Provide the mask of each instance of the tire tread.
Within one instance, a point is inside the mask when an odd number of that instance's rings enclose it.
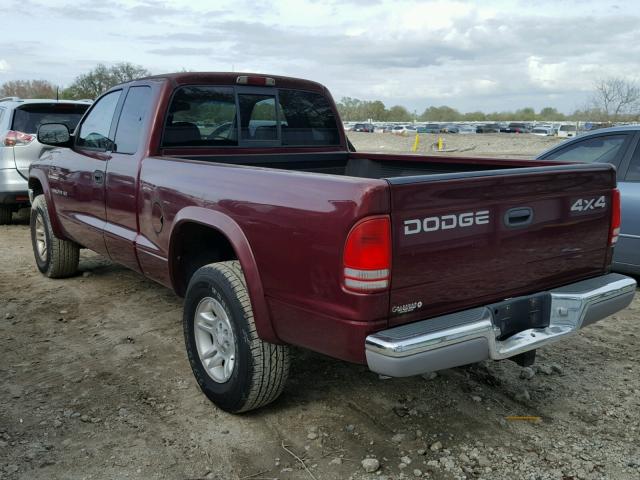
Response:
[[[275,400],[283,391],[289,372],[290,358],[289,347],[285,345],[278,345],[263,341],[258,335],[251,303],[246,284],[246,280],[239,262],[235,260],[210,264],[203,267],[199,270],[210,269],[212,273],[216,272],[224,277],[240,305],[248,327],[247,336],[249,351],[251,356],[252,366],[246,396],[233,411],[238,414],[259,408]]]
[[[50,253],[49,262],[46,269],[43,273],[50,278],[64,278],[72,276],[77,273],[79,261],[79,246],[74,242],[56,237],[52,229],[49,215],[44,195],[39,195],[33,200],[32,210],[41,209],[43,216],[44,226],[47,231],[49,242],[48,248]],[[32,212],[33,223],[35,220],[34,212]]]

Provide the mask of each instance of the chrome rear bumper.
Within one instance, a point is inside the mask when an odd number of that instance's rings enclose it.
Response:
[[[500,360],[553,343],[628,306],[635,295],[636,283],[634,279],[618,274],[608,274],[551,290],[551,313],[549,326],[545,328],[531,328],[515,334],[503,340],[498,340],[501,331],[494,323],[492,311],[487,307],[481,307],[388,329],[368,336],[365,343],[367,363],[371,370],[383,375],[398,377],[408,376],[455,367],[488,359]]]

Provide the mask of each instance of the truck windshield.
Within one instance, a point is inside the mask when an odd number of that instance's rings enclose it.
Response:
[[[327,98],[320,94],[305,91],[281,89],[277,90],[270,89],[264,93],[236,93],[234,87],[196,86],[186,86],[178,89],[173,97],[166,120],[162,146],[260,146],[268,142],[268,146],[331,146],[341,144],[336,115]]]

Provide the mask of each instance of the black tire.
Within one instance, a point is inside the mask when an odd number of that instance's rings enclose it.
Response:
[[[6,225],[11,224],[12,218],[12,211],[11,207],[3,205],[0,205],[0,225]]]
[[[79,246],[74,242],[56,237],[52,229],[44,195],[38,195],[33,202],[30,220],[31,238],[36,264],[40,272],[50,278],[63,278],[72,276],[77,273],[79,261]],[[45,250],[41,252],[38,245],[38,237],[45,242]]]
[[[209,264],[197,270],[190,281],[185,298],[183,321],[185,341],[188,357],[195,377],[202,391],[215,404],[224,410],[233,413],[240,413],[259,408],[275,400],[282,392],[288,376],[290,359],[288,346],[267,343],[258,337],[244,277],[239,262],[231,261]],[[212,298],[223,308],[231,327],[235,347],[231,372],[227,380],[216,380],[210,374],[200,358],[196,336],[196,317],[202,302],[209,302]]]

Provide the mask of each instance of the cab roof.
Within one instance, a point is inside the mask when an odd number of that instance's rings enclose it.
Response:
[[[136,83],[151,80],[167,80],[172,82],[176,85],[209,85],[239,85],[238,80],[239,77],[246,77],[269,78],[275,81],[274,88],[287,88],[298,89],[320,93],[326,93],[326,88],[319,83],[308,80],[290,77],[266,74],[243,72],[182,72],[148,76],[127,83]]]

